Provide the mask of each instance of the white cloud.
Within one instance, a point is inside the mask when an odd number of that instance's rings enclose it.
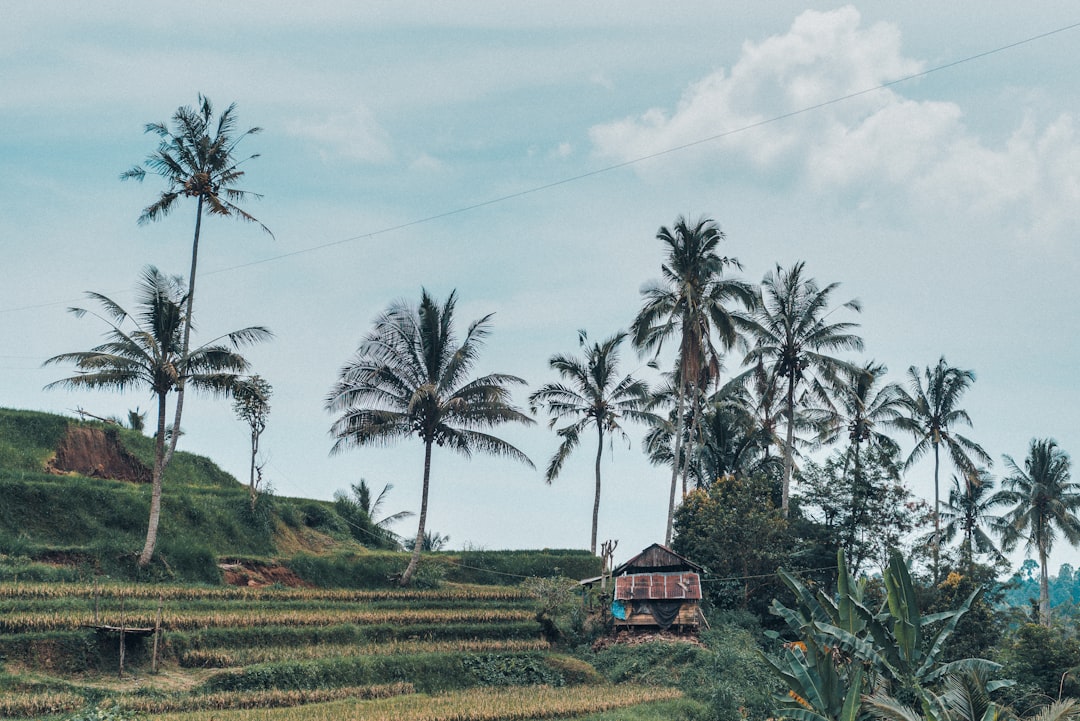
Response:
[[[903,96],[901,86],[861,92],[923,70],[923,62],[903,56],[899,28],[883,22],[864,28],[858,10],[848,7],[829,12],[806,11],[797,17],[788,32],[757,43],[747,41],[729,73],[721,68],[689,86],[672,112],[660,107],[590,129],[596,154],[619,163],[695,143],[697,148],[639,166],[642,172],[669,172],[672,164],[682,173],[697,168],[714,174],[719,166],[729,173],[741,163],[761,182],[801,182],[814,192],[847,198],[863,207],[880,199],[898,200],[921,214],[969,213],[1015,226],[1020,233],[1061,232],[1080,224],[1080,150],[1071,116],[1061,115],[1041,132],[1031,118],[999,147],[990,147],[965,127],[962,108],[954,102],[913,100]],[[699,142],[729,133],[712,142]]]
[[[365,107],[360,106],[347,113],[334,114],[318,120],[307,119],[290,121],[286,129],[291,135],[309,139],[316,143],[324,160],[342,158],[349,160],[382,165],[395,159],[389,135],[380,125],[372,112]]]

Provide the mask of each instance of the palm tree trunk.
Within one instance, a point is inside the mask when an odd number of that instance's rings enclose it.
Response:
[[[155,459],[152,474],[152,492],[147,534],[144,546],[138,558],[138,565],[145,568],[150,562],[154,554],[160,517],[162,490],[162,479],[165,466],[165,420],[167,412],[166,399],[166,394],[158,392],[158,413],[157,434],[155,440]]]
[[[602,422],[597,421],[598,439],[598,448],[595,463],[595,495],[592,516],[591,541],[590,551],[595,555],[597,542],[598,528],[598,516],[601,493],[601,460],[603,444],[603,429]]]
[[[699,437],[700,417],[700,394],[696,382],[693,391],[691,425],[686,451],[684,453],[681,490],[682,490],[682,498],[685,499],[688,491],[688,475],[691,455]]]
[[[782,515],[786,518],[788,514],[789,506],[790,486],[793,470],[794,416],[794,398],[795,376],[793,371],[789,376],[788,383],[786,417],[786,442],[784,461],[784,472],[782,484],[782,494],[781,505]]]
[[[935,528],[933,540],[933,575],[935,584],[940,581],[939,568],[939,559],[941,532],[940,528],[939,499],[939,444],[935,441],[933,445],[934,451],[934,507],[933,511]]]
[[[1040,624],[1049,629],[1050,623],[1050,606],[1048,584],[1047,552],[1045,542],[1041,538],[1038,547],[1040,570],[1040,583],[1039,616]]]
[[[164,462],[165,466],[169,463],[175,451],[179,435],[185,395],[186,375],[186,369],[190,346],[190,339],[192,320],[192,314],[195,291],[198,250],[201,231],[201,223],[203,204],[203,198],[200,194],[197,201],[196,223],[193,240],[188,293],[186,301],[186,311],[179,371],[181,371],[177,380],[177,399],[173,424],[173,430]]]
[[[410,561],[400,580],[400,586],[408,586],[418,566],[423,546],[428,502],[432,444],[432,440],[425,440],[424,474],[423,476],[421,510],[419,516],[418,529]]]
[[[672,471],[665,538],[665,546],[670,546],[673,532],[673,521],[675,502],[680,466],[680,453],[682,449],[683,415],[684,398],[685,390],[680,377],[676,413],[676,420],[675,443],[673,451],[674,455],[672,462]]]

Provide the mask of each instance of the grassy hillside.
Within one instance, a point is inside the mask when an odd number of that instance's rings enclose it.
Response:
[[[382,587],[408,563],[403,553],[367,548],[362,542],[369,538],[334,502],[263,495],[253,511],[244,485],[203,456],[178,451],[165,474],[158,558],[149,570],[138,572],[133,559],[144,541],[151,491],[149,484],[69,473],[59,475],[47,471],[65,437],[77,435],[103,439],[148,468],[153,462],[153,440],[143,434],[113,425],[36,412],[0,409],[0,542],[0,579],[76,581],[103,576],[135,580],[219,583],[225,578],[218,564],[225,563],[231,582],[288,582],[356,588]],[[599,559],[583,551],[432,553],[421,575],[420,582],[513,583],[530,576],[564,575],[581,578],[599,574]]]

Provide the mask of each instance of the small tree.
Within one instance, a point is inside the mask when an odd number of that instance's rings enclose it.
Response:
[[[254,510],[262,474],[262,465],[257,464],[260,438],[265,429],[270,409],[269,400],[273,392],[272,386],[258,374],[240,380],[233,386],[233,409],[239,419],[248,423],[250,430],[251,451],[249,485],[249,489],[251,508]]]

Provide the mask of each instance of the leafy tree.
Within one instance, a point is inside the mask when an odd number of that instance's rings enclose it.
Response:
[[[884,568],[892,552],[903,547],[905,538],[925,520],[925,506],[915,500],[899,478],[899,463],[895,452],[885,447],[872,447],[861,460],[861,472],[857,476],[845,453],[832,453],[822,464],[807,460],[798,474],[801,491],[795,498],[800,514],[821,525],[833,550],[842,549],[853,575],[858,575],[868,562]]]
[[[977,462],[989,466],[992,462],[988,454],[978,444],[952,430],[958,425],[972,426],[968,412],[958,407],[961,397],[975,379],[974,372],[949,366],[943,355],[935,366],[925,368],[922,379],[918,367],[910,366],[908,373],[910,390],[905,391],[902,400],[906,414],[893,422],[897,428],[912,435],[917,442],[905,462],[905,471],[932,450],[934,461],[934,540],[932,544],[934,580],[940,580],[939,557],[941,530],[939,479],[940,449],[943,444],[958,471],[966,474],[975,473]]]
[[[558,429],[557,434],[563,441],[546,468],[545,478],[549,484],[558,476],[566,459],[580,443],[581,433],[591,426],[597,430],[597,448],[595,462],[595,488],[590,541],[590,552],[596,553],[598,519],[601,491],[601,458],[606,434],[621,434],[623,438],[628,438],[619,423],[623,418],[647,422],[652,415],[644,410],[650,399],[648,385],[630,375],[620,376],[618,371],[619,347],[627,333],[620,332],[603,341],[589,345],[586,331],[579,331],[579,344],[585,353],[581,359],[559,353],[550,358],[549,364],[567,383],[547,383],[529,397],[530,409],[535,413],[539,407],[545,408],[552,417],[548,428],[553,428],[560,420],[569,419],[570,423]]]
[[[1080,669],[1080,642],[1074,637],[1069,637],[1061,627],[1051,628],[1041,624],[1024,623],[1010,633],[1003,645],[1002,654],[1005,672],[1018,683],[1023,691],[1046,698],[1058,699],[1063,692],[1069,696],[1077,696],[1080,692],[1080,678],[1076,677]]]
[[[740,608],[764,615],[770,601],[780,588],[775,575],[775,570],[789,560],[794,542],[787,519],[783,518],[771,499],[769,480],[762,477],[743,477],[727,476],[714,481],[707,491],[702,489],[691,491],[676,511],[673,550],[708,568],[710,580],[707,590],[713,603],[722,608]]]
[[[852,332],[857,324],[846,322],[829,323],[831,297],[840,284],[833,283],[821,288],[813,278],[804,277],[804,262],[799,262],[787,270],[778,266],[764,278],[762,285],[762,299],[748,326],[754,344],[744,359],[744,364],[753,366],[760,363],[772,381],[783,384],[783,411],[786,423],[781,510],[786,515],[788,511],[791,479],[794,467],[794,449],[797,405],[805,404],[803,397],[807,394],[822,404],[829,404],[828,385],[835,380],[840,371],[851,366],[828,354],[836,350],[862,350],[862,339]],[[840,307],[860,312],[861,306],[857,300],[849,300]],[[803,396],[797,393],[801,388]]]
[[[411,560],[401,578],[401,585],[408,585],[419,563],[427,517],[432,451],[434,445],[451,448],[469,458],[474,451],[510,457],[532,467],[532,463],[518,448],[484,431],[507,422],[532,424],[533,420],[511,404],[511,386],[525,383],[519,377],[495,373],[475,378],[468,377],[490,328],[490,314],[471,323],[459,345],[454,328],[455,290],[441,307],[424,289],[418,308],[401,301],[391,304],[362,341],[354,357],[344,365],[335,384],[326,398],[326,411],[341,414],[331,427],[331,434],[337,439],[331,452],[337,453],[347,448],[386,444],[415,435],[424,446],[424,464],[419,522]]]
[[[1033,549],[1037,552],[1040,571],[1039,615],[1041,624],[1048,627],[1050,620],[1050,607],[1047,560],[1059,533],[1073,546],[1080,544],[1080,486],[1071,480],[1071,462],[1069,456],[1051,439],[1032,439],[1023,470],[1010,457],[1005,455],[1006,464],[1012,473],[1003,480],[1003,489],[999,494],[1004,504],[1014,506],[1006,513],[1002,533],[1003,550],[1012,551],[1022,539],[1029,555]]]
[[[215,118],[211,100],[199,94],[197,107],[183,106],[174,111],[171,128],[164,123],[148,123],[144,131],[159,137],[159,146],[142,162],[120,175],[121,179],[143,181],[148,172],[160,176],[167,184],[156,200],[144,209],[138,220],[139,225],[150,223],[168,215],[182,199],[193,198],[196,202],[195,222],[187,293],[184,298],[183,331],[178,357],[185,360],[189,353],[197,273],[197,264],[203,213],[258,223],[263,230],[272,236],[268,228],[237,204],[261,196],[237,186],[245,174],[239,167],[245,162],[260,156],[237,157],[237,147],[244,138],[262,132],[257,126],[236,135],[235,103]],[[183,377],[178,384],[173,427],[180,429],[186,384]],[[170,438],[165,460],[166,465],[175,450],[178,433]]]
[[[450,540],[449,535],[444,535],[435,531],[426,530],[423,535],[423,539],[419,547],[423,552],[434,552],[439,551],[446,547]],[[417,549],[416,543],[417,539],[405,539],[404,544],[407,550],[414,551]]]
[[[273,392],[271,384],[257,374],[238,380],[232,388],[233,409],[239,419],[246,422],[250,429],[250,448],[251,454],[249,480],[249,491],[251,507],[254,511],[257,497],[258,483],[261,478],[261,466],[257,466],[257,458],[260,438],[265,429],[270,409],[269,401]]]
[[[738,337],[737,315],[728,308],[734,302],[749,310],[754,307],[755,296],[751,287],[743,281],[724,277],[724,272],[731,267],[740,268],[737,259],[719,256],[717,248],[725,236],[713,220],[703,218],[692,224],[680,216],[672,228],[660,227],[656,236],[666,247],[666,261],[661,265],[662,281],[647,283],[642,290],[644,302],[631,327],[632,342],[639,351],[659,353],[664,342],[677,338],[676,400],[673,459],[682,462],[684,471],[688,454],[682,453],[685,400],[689,393],[693,406],[693,418],[697,418],[697,403],[703,389],[719,375],[720,353],[713,340],[715,334],[723,347],[731,348]],[[673,464],[665,544],[671,542],[676,490],[680,467],[677,461]]]
[[[154,394],[157,404],[157,430],[155,438],[155,459],[152,471],[152,495],[146,542],[137,562],[144,567],[150,563],[155,549],[160,516],[163,473],[168,460],[166,419],[168,395],[187,382],[195,389],[219,395],[227,394],[249,365],[238,352],[239,347],[269,339],[272,333],[262,327],[249,327],[226,334],[207,344],[185,353],[182,340],[186,319],[182,277],[162,275],[155,267],[148,267],[137,289],[139,309],[133,316],[106,296],[96,293],[86,294],[102,306],[103,314],[90,313],[107,324],[106,342],[88,351],[61,354],[48,359],[44,364],[74,363],[78,374],[52,383],[45,387],[98,388],[113,390],[144,389]],[[76,317],[84,317],[90,311],[80,308],[71,308]]]

